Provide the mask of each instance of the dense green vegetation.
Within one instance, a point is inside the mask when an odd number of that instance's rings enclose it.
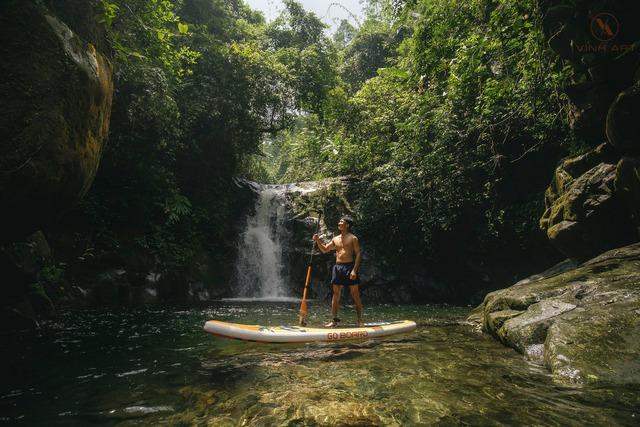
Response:
[[[205,251],[223,258],[234,236],[230,225],[234,220],[234,186],[230,184],[241,163],[248,172],[254,162],[249,155],[258,152],[264,134],[274,134],[288,127],[299,110],[321,115],[327,88],[333,86],[335,50],[323,34],[324,26],[315,16],[306,14],[295,2],[288,3],[290,13],[272,24],[266,24],[263,17],[240,2],[217,0],[133,0],[104,0],[98,20],[106,26],[116,54],[116,89],[109,139],[94,187],[77,212],[101,249],[122,251],[121,245],[152,255],[160,271],[172,272],[194,263],[197,253]]]
[[[396,265],[429,259],[447,267],[458,267],[462,259],[471,264],[511,262],[531,254],[542,241],[536,224],[543,210],[543,194],[554,166],[561,156],[581,148],[569,131],[560,88],[568,73],[546,45],[541,26],[542,16],[536,1],[513,0],[456,2],[447,0],[422,0],[399,2],[369,1],[366,19],[357,30],[344,24],[335,35],[338,75],[335,86],[328,91],[320,114],[301,114],[293,127],[264,142],[266,176],[277,183],[315,179],[327,176],[350,175],[362,179],[356,207],[361,234]]]
[[[322,21],[293,0],[286,0],[283,13],[270,24],[240,1],[212,0],[102,0],[100,20],[108,29],[117,64],[116,92],[110,138],[95,184],[80,210],[99,246],[117,248],[124,240],[154,256],[163,271],[179,270],[190,263],[202,248],[219,255],[233,238],[229,223],[234,214],[232,176],[241,176],[261,182],[293,182],[347,174],[359,180],[354,202],[359,228],[371,248],[398,266],[429,260],[446,268],[465,260],[468,264],[499,263],[529,254],[538,243],[537,221],[542,211],[543,191],[559,157],[580,147],[568,131],[560,88],[566,72],[545,44],[536,0],[474,0],[463,3],[446,0],[370,0],[364,4],[366,17],[357,27],[345,21],[331,37]]]

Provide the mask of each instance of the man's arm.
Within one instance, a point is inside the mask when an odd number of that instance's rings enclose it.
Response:
[[[331,242],[325,245],[322,242],[317,234],[313,234],[313,239],[316,243],[319,249],[323,254],[329,252],[333,250],[335,250],[335,245],[333,240],[332,238]]]
[[[356,278],[358,273],[361,262],[361,251],[358,238],[354,236],[353,239],[353,247],[355,258],[355,262],[354,267],[351,272],[350,277],[353,281]]]

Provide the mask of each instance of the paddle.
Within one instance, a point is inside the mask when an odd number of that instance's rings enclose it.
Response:
[[[311,276],[312,263],[315,244],[315,240],[312,244],[311,253],[307,270],[302,300],[301,303],[299,315],[299,326],[306,326],[307,307],[307,303],[306,299],[307,295],[307,291]],[[322,214],[321,210],[317,220],[316,233],[314,234],[318,234],[320,226],[320,222]]]

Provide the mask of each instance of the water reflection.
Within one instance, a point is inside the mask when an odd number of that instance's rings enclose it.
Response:
[[[199,309],[160,309],[114,312],[69,312],[34,335],[15,335],[6,340],[11,344],[1,350],[5,362],[0,394],[0,421],[33,425],[71,424],[140,425],[175,424],[220,426],[229,425],[526,425],[637,425],[640,391],[636,388],[573,389],[555,386],[546,369],[473,330],[464,320],[467,309],[444,307],[368,307],[366,318],[378,322],[411,317],[419,323],[417,332],[407,335],[348,343],[266,345],[213,338],[201,331],[204,321],[211,318],[248,323],[288,324],[297,320],[297,305],[288,303],[246,303],[226,301]],[[315,308],[309,322],[320,324],[326,310]]]

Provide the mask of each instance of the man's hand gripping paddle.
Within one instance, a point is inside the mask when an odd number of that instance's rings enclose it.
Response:
[[[307,293],[308,286],[310,282],[312,266],[313,254],[314,254],[315,240],[312,244],[311,253],[307,270],[302,300],[301,303],[299,315],[299,326],[306,326],[306,318],[308,310],[306,301]],[[318,234],[320,226],[320,222],[322,214],[322,212],[320,212],[317,220],[316,233],[314,234]]]

